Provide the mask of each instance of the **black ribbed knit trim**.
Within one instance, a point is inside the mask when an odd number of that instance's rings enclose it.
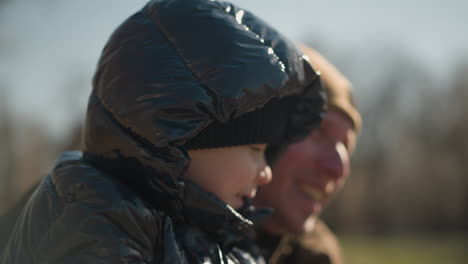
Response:
[[[226,147],[233,146],[251,144],[276,143],[280,142],[286,133],[286,129],[288,121],[288,116],[291,98],[286,97],[281,99],[274,99],[268,103],[263,107],[247,113],[235,119],[225,123],[216,122],[209,125],[193,138],[187,141],[185,145],[186,150],[193,149],[200,149]]]

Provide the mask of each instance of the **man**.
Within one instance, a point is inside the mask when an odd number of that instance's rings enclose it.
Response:
[[[328,97],[328,108],[320,127],[311,132],[304,140],[273,151],[272,169],[274,177],[271,183],[261,188],[258,193],[255,202],[257,206],[265,206],[274,208],[274,213],[263,224],[258,230],[257,241],[265,257],[269,259],[269,263],[342,263],[341,252],[337,240],[325,224],[318,219],[319,214],[330,199],[343,185],[350,172],[350,156],[354,149],[356,141],[361,125],[361,117],[354,105],[351,93],[351,84],[334,66],[314,50],[303,46],[302,50],[309,58],[315,69],[320,72]]]

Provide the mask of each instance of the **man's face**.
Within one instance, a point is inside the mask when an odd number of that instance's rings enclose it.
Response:
[[[320,213],[324,206],[329,200],[340,188],[348,177],[350,169],[349,156],[353,149],[356,141],[356,134],[352,122],[343,114],[337,110],[330,109],[325,116],[319,128],[313,131],[303,140],[287,147],[273,165],[273,181],[259,189],[256,200],[256,205],[274,207],[273,216],[265,222],[264,227],[271,232],[279,234],[286,232],[293,233],[303,233],[309,229],[311,220]]]

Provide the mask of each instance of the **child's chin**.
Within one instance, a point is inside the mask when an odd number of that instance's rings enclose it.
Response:
[[[233,209],[237,210],[242,207],[244,202],[242,197],[238,197],[236,196],[235,198],[228,203]]]

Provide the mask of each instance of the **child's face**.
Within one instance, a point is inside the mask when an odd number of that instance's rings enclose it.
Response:
[[[269,183],[272,177],[271,170],[265,161],[264,154],[266,148],[266,144],[254,144],[250,145],[245,145],[221,148],[194,150],[187,151],[192,159],[186,174],[186,178],[192,180],[206,190],[214,194],[236,210],[243,205],[243,197],[254,198],[258,186]]]

